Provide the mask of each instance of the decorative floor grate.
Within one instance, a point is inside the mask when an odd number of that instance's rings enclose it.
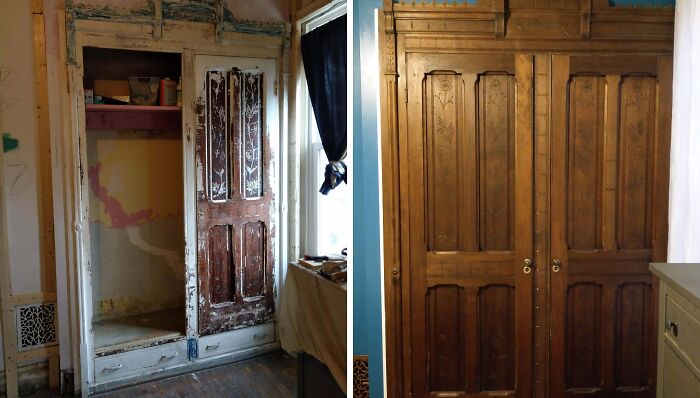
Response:
[[[353,398],[368,398],[369,396],[368,364],[368,356],[364,355],[356,355],[353,359]]]
[[[18,347],[19,352],[57,344],[56,302],[51,303],[42,303],[23,305],[15,307]]]

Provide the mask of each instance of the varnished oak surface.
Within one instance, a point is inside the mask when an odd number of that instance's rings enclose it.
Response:
[[[677,264],[665,263],[651,263],[650,268],[651,272],[668,285],[682,294],[685,298],[689,300],[696,306],[700,307],[700,264],[695,264],[681,263]]]

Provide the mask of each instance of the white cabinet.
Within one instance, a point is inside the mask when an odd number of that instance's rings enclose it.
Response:
[[[657,390],[657,398],[695,398],[700,397],[700,264],[652,264],[651,269],[660,279],[659,300]]]

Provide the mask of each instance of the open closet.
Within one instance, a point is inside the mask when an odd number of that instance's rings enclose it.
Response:
[[[280,284],[286,268],[280,260],[284,246],[280,241],[280,220],[284,220],[281,158],[284,154],[281,128],[287,88],[280,76],[284,60],[283,43],[289,33],[283,24],[238,21],[222,9],[194,7],[188,19],[158,3],[151,15],[123,15],[108,8],[87,12],[78,6],[67,15],[62,59],[67,66],[68,90],[64,99],[67,115],[62,146],[66,167],[66,215],[74,226],[68,243],[75,245],[74,264],[67,276],[77,282],[72,286],[75,339],[80,351],[79,384],[84,395],[237,360],[280,349],[276,317]]]
[[[92,325],[96,355],[103,356],[108,354],[185,338],[185,315],[184,193],[183,189],[181,108],[176,99],[167,105],[158,94],[161,77],[176,83],[181,78],[180,54],[107,49],[87,47],[84,51],[84,67],[83,88],[93,93],[93,103],[86,103],[86,146],[89,195],[90,261],[92,269]],[[131,84],[145,90],[148,95],[130,100],[129,77],[157,77],[131,80]]]
[[[657,296],[659,283],[649,272],[649,262],[666,260],[673,33],[673,10],[617,7],[606,0],[579,1],[483,0],[471,4],[385,1],[382,99],[387,375],[389,397],[475,397],[480,395],[522,397],[653,397],[655,393]]]

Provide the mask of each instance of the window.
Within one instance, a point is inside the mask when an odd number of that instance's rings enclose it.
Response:
[[[320,255],[339,254],[343,248],[347,248],[350,244],[352,239],[352,192],[348,184],[342,183],[327,195],[322,195],[319,190],[324,180],[324,170],[328,161],[322,145],[308,91],[304,72],[302,68],[299,96],[301,122],[302,148],[301,152],[302,160],[302,191],[301,204],[302,218],[305,222],[302,228],[303,245],[301,254]],[[306,33],[345,14],[346,6],[345,1],[335,2],[302,24],[302,33]],[[343,160],[351,171],[350,155]]]

